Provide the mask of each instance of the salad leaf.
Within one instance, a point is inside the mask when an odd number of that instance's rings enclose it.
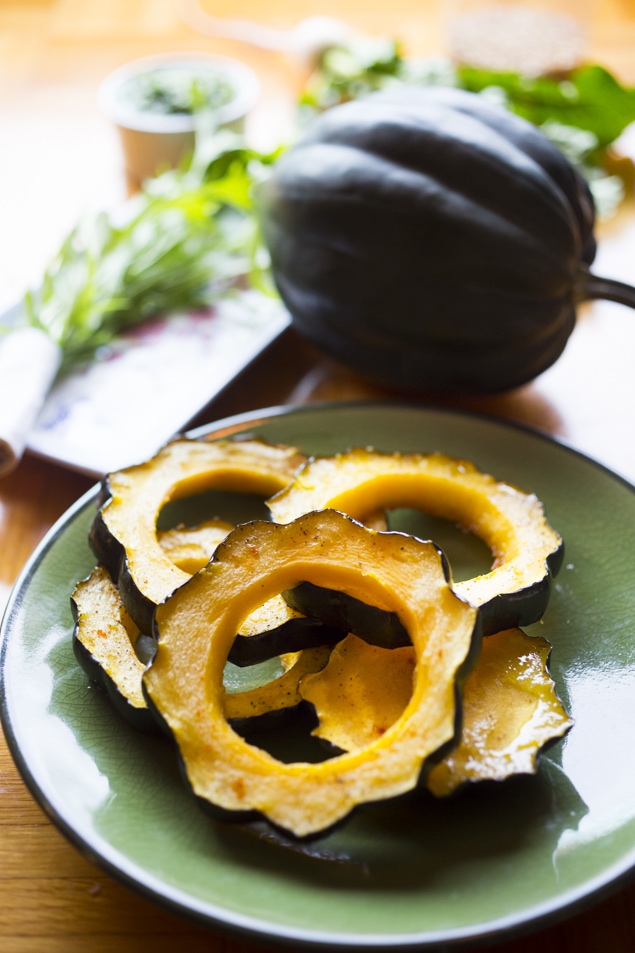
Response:
[[[257,153],[232,133],[219,132],[216,136],[202,139],[200,149],[185,168],[172,170],[146,182],[142,191],[127,203],[123,222],[104,212],[87,218],[73,229],[46,270],[39,287],[26,293],[19,322],[44,330],[62,349],[61,373],[90,358],[118,334],[154,315],[207,306],[240,280],[273,294],[262,259],[263,244],[252,204],[252,189],[276,156]]]
[[[611,144],[635,118],[635,89],[624,88],[608,70],[596,64],[590,64],[574,70],[564,79],[549,77],[527,77],[514,73],[496,73],[468,67],[457,67],[458,84],[476,93],[496,87],[504,91],[507,104],[513,111],[539,126],[552,121],[592,133],[600,150]]]

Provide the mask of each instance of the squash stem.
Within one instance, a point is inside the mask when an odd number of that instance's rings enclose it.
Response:
[[[578,292],[579,300],[603,299],[613,301],[635,309],[635,287],[617,280],[598,276],[585,269],[581,269],[579,275]]]

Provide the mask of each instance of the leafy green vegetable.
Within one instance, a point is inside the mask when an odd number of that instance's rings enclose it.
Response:
[[[507,104],[513,111],[539,126],[551,120],[592,133],[595,137],[598,149],[603,149],[612,143],[635,118],[635,89],[624,88],[611,73],[599,65],[586,65],[574,70],[563,80],[547,77],[526,77],[512,73],[496,73],[468,67],[457,68],[458,84],[476,93],[496,86],[504,91]]]
[[[41,328],[62,347],[62,373],[79,362],[89,360],[97,349],[110,343],[116,335],[153,315],[207,306],[241,279],[264,291],[272,289],[262,254],[263,245],[252,206],[251,189],[276,157],[259,154],[231,132],[203,138],[188,168],[167,172],[147,182],[143,190],[126,205],[124,222],[102,213],[79,224],[69,235],[45,273],[39,287],[25,295],[20,323]]]

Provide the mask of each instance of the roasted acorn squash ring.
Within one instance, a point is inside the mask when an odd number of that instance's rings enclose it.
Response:
[[[558,572],[563,558],[563,541],[546,520],[542,504],[537,497],[479,471],[472,463],[441,454],[383,453],[361,447],[329,457],[315,457],[301,467],[294,481],[270,500],[268,506],[274,520],[283,523],[315,509],[334,508],[364,522],[367,514],[397,506],[408,506],[454,522],[483,539],[493,553],[494,565],[490,572],[468,580],[453,583],[457,594],[482,610],[485,634],[531,624],[541,619],[549,600],[552,576]],[[294,601],[295,607],[302,610],[304,606]]]
[[[471,666],[480,641],[479,611],[457,597],[447,581],[445,560],[436,545],[403,534],[374,531],[333,510],[307,514],[285,525],[261,521],[239,526],[221,543],[209,564],[158,606],[155,614],[156,656],[144,676],[144,688],[150,704],[170,729],[178,745],[188,780],[195,794],[223,811],[260,814],[299,837],[323,831],[346,816],[357,804],[388,798],[415,788],[424,762],[454,739],[457,728],[457,687]],[[417,656],[412,698],[400,718],[381,737],[363,749],[315,764],[280,762],[267,752],[250,745],[229,726],[224,711],[223,671],[228,652],[241,621],[263,602],[302,579],[339,589],[399,615],[410,634]]]

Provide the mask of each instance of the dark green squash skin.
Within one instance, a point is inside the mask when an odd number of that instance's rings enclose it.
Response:
[[[379,383],[411,392],[477,394],[509,389],[533,379],[559,357],[575,325],[577,301],[594,295],[588,291],[588,268],[595,255],[593,202],[584,179],[538,129],[478,95],[451,88],[400,88],[336,107],[319,117],[298,143],[279,159],[258,200],[276,284],[298,330],[326,352]]]
[[[129,572],[125,548],[121,542],[113,535],[103,520],[102,510],[112,496],[107,475],[103,481],[98,502],[98,509],[89,529],[89,544],[97,559],[105,566],[120,592],[123,604],[141,631],[146,635],[150,635],[152,631],[152,621],[156,605],[139,590]]]
[[[295,652],[324,645],[332,645],[344,638],[346,634],[337,624],[330,625],[322,620],[307,615],[290,619],[277,626],[249,635],[237,634],[228,655],[228,661],[240,667],[247,667],[287,653]]]
[[[128,568],[125,547],[112,533],[103,519],[103,511],[112,498],[112,491],[108,474],[102,479],[96,503],[97,510],[89,528],[89,544],[98,561],[106,567],[114,583],[119,589],[123,604],[141,631],[146,635],[150,635],[152,630],[152,619],[156,606],[138,590],[131,577]]]
[[[339,641],[350,632],[370,643],[384,648],[391,649],[411,644],[410,637],[397,615],[367,604],[342,592],[325,588],[308,582],[302,582],[292,589],[285,591],[283,597],[292,608],[318,618],[327,626],[340,630]]]

